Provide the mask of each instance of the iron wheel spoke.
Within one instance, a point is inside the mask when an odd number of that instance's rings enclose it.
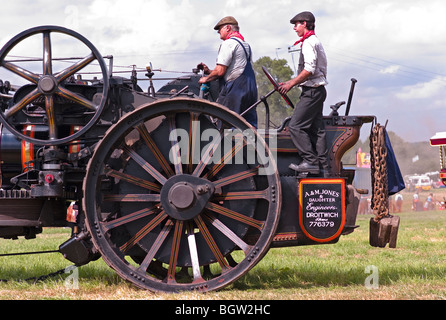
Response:
[[[40,79],[40,76],[23,68],[16,65],[10,62],[4,61],[3,60],[2,66],[19,76],[37,85]]]
[[[169,266],[168,270],[167,283],[176,283],[175,277],[175,273],[177,264],[179,250],[183,228],[183,221],[176,220],[175,224],[174,233],[172,244],[172,249],[171,249]]]
[[[68,99],[85,107],[93,111],[97,111],[98,106],[94,104],[94,103],[83,97],[63,87],[59,86],[56,92],[56,94],[57,94],[62,97]]]
[[[200,156],[200,132],[198,132],[199,126],[199,118],[200,114],[195,112],[190,112],[190,123],[189,138],[189,142],[188,173],[193,173],[193,167],[194,163],[198,163]]]
[[[212,198],[215,201],[239,200],[259,199],[263,199],[268,200],[268,195],[269,193],[267,188],[266,190],[260,191],[248,191],[232,192],[228,192],[222,193],[217,195]]]
[[[108,222],[101,222],[101,223],[103,227],[106,232],[112,229],[117,227],[137,220],[154,214],[158,212],[159,212],[159,210],[158,206],[155,206],[150,209],[145,208],[145,209],[140,210],[119,218]]]
[[[47,113],[48,122],[49,136],[50,140],[58,139],[57,138],[57,133],[56,118],[55,114],[54,97],[51,95],[46,95],[45,97],[46,115]]]
[[[208,179],[211,179],[219,172],[228,164],[232,164],[232,160],[238,152],[240,152],[247,144],[245,140],[246,139],[243,139],[243,143],[237,142],[236,143],[232,149],[227,152],[220,160],[218,163],[213,166],[213,168],[204,176]]]
[[[209,213],[204,215],[204,218],[209,222],[223,234],[228,238],[235,244],[247,255],[249,251],[251,248],[251,246],[247,244],[223,223],[218,219]]]
[[[46,75],[52,75],[53,70],[52,65],[52,50],[50,33],[48,32],[43,32],[43,74]]]
[[[167,216],[167,214],[163,211],[162,211],[154,218],[147,224],[142,228],[130,239],[124,244],[120,247],[121,252],[125,252],[124,253],[134,246],[137,243],[164,220]]]
[[[209,145],[201,159],[199,163],[192,174],[194,176],[199,177],[202,173],[205,168],[212,158],[214,154],[214,153],[221,144],[223,140],[223,136],[221,132],[220,131],[219,137],[214,137],[213,141]]]
[[[178,140],[177,131],[176,133],[177,128],[176,127],[175,118],[176,114],[173,114],[168,116],[168,120],[170,133],[170,139],[172,148],[171,150],[173,158],[173,160],[175,168],[175,172],[178,176],[179,175],[183,173],[181,156],[180,151]]]
[[[5,118],[7,119],[9,118],[18,112],[26,106],[34,101],[41,96],[41,94],[38,89],[39,88],[36,88],[28,94],[21,100],[12,107],[9,109],[5,111]]]
[[[229,185],[236,182],[243,180],[250,177],[256,176],[258,173],[259,166],[251,169],[241,172],[229,176],[215,181],[214,184],[216,188],[217,188]]]
[[[155,183],[146,180],[121,172],[111,169],[106,169],[105,172],[106,175],[109,176],[122,180],[127,182],[144,188],[159,193],[161,189],[159,185]]]
[[[160,202],[160,194],[107,194],[103,195],[103,201],[120,202]]]
[[[155,256],[159,249],[166,239],[171,230],[174,225],[174,224],[170,218],[165,224],[162,230],[151,247],[149,251],[143,261],[138,268],[140,270],[146,272],[150,264],[153,260]]]
[[[151,150],[158,162],[161,166],[167,175],[169,177],[174,175],[175,174],[170,167],[164,156],[159,149],[153,140],[144,124],[144,122],[136,127],[141,136],[148,147]]]
[[[206,242],[217,260],[222,270],[222,272],[227,272],[230,268],[229,264],[227,262],[224,258],[214,239],[209,231],[209,230],[205,224],[201,216],[197,216],[194,220],[196,223]]]
[[[203,282],[204,281],[201,274],[199,263],[198,251],[197,249],[196,240],[193,227],[193,223],[189,222],[187,225],[187,237],[189,249],[190,256],[192,265],[192,269],[193,277],[194,278],[193,283]]]
[[[167,179],[157,170],[151,165],[132,149],[126,145],[123,147],[123,151],[126,153],[136,162],[147,172],[160,183],[163,185],[166,183]]]
[[[244,224],[246,224],[256,228],[261,231],[262,229],[263,231],[264,222],[257,220],[234,211],[213,203],[208,203],[206,206],[207,209],[216,213],[218,213],[230,218],[234,220],[236,220]]]
[[[93,53],[91,53],[83,59],[66,69],[56,75],[55,74],[56,79],[59,84],[61,83],[68,78],[78,72],[84,68],[96,59]]]

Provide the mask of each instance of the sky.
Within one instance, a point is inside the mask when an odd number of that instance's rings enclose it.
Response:
[[[166,71],[190,72],[199,62],[204,62],[212,68],[215,64],[217,52],[221,41],[213,27],[223,16],[232,15],[238,20],[242,34],[252,47],[254,61],[264,56],[285,59],[294,71],[299,57],[287,49],[298,39],[289,20],[301,11],[312,11],[316,17],[316,34],[322,42],[328,58],[328,74],[327,99],[324,106],[324,114],[330,114],[330,106],[340,101],[347,101],[352,77],[357,80],[350,115],[375,115],[379,123],[384,124],[388,121],[387,129],[394,132],[406,141],[416,142],[427,141],[437,132],[446,131],[446,20],[444,16],[446,5],[445,0],[408,0],[404,1],[388,0],[302,0],[298,1],[284,0],[97,0],[60,1],[39,0],[16,0],[3,7],[0,22],[0,47],[17,34],[29,28],[42,25],[56,25],[75,30],[93,43],[102,55],[113,55],[115,71],[131,70],[132,64],[142,69],[151,61],[154,70],[162,69],[153,77],[181,76]],[[164,82],[155,80],[155,87],[159,88]],[[340,109],[342,115],[345,111],[345,106]]]

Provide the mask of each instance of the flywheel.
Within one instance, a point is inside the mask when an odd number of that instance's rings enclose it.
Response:
[[[12,133],[20,139],[39,146],[52,146],[66,144],[80,137],[96,124],[105,108],[109,89],[108,70],[101,54],[88,39],[72,30],[57,26],[41,26],[29,29],[15,36],[0,49],[0,72],[6,72],[10,75],[15,75],[20,86],[7,108],[0,108],[0,122]],[[73,77],[82,71],[88,71],[102,76],[102,81],[96,80],[94,85],[87,85],[89,81],[70,81]],[[39,126],[39,135],[34,137],[24,133],[29,125]],[[69,45],[72,56],[65,58],[54,55],[62,54],[66,45]],[[27,49],[27,56],[17,55]]]
[[[281,193],[280,182],[274,158],[263,138],[243,118],[220,105],[202,100],[185,98],[174,98],[145,105],[123,118],[109,130],[97,147],[89,163],[83,187],[84,193],[83,204],[93,241],[106,263],[121,276],[139,287],[153,291],[174,292],[189,290],[207,291],[219,289],[233,282],[254,267],[268,250],[278,224],[281,204]]]

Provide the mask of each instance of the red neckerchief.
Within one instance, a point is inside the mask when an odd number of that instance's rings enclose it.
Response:
[[[303,46],[303,42],[308,38],[313,35],[315,35],[315,34],[314,30],[311,30],[304,34],[304,35],[301,39],[294,43],[294,46],[298,44],[299,43],[301,43],[301,47]]]
[[[227,40],[231,38],[232,37],[236,37],[242,40],[243,41],[245,41],[244,37],[237,31],[232,31],[234,32],[229,33],[225,40]]]

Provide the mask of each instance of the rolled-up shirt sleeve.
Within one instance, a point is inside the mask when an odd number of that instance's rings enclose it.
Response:
[[[317,63],[317,53],[311,45],[307,43],[303,43],[305,44],[302,47],[302,53],[304,57],[304,64],[303,69],[311,73],[311,74],[315,74]]]
[[[298,74],[304,70],[312,74],[306,81],[301,84],[301,86],[316,87],[328,84],[327,79],[327,58],[324,50],[322,45],[319,40],[316,36],[312,36],[304,41],[301,52],[299,61]]]

